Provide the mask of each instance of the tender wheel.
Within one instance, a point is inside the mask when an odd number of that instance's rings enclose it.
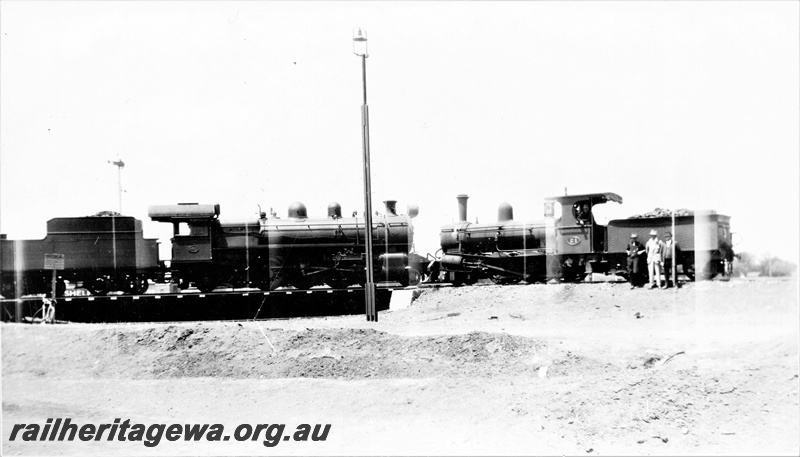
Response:
[[[104,277],[99,277],[94,279],[90,285],[89,289],[93,295],[100,296],[108,294],[109,288],[108,282]]]
[[[16,298],[16,281],[14,280],[5,281],[4,277],[2,283],[0,287],[0,295],[7,299],[11,299]]]
[[[172,282],[177,281],[176,283],[178,288],[183,291],[183,290],[187,290],[190,286],[190,282],[182,278],[175,278]]]
[[[709,280],[714,278],[718,275],[720,270],[718,262],[712,261],[707,262],[702,271],[701,280]]]
[[[57,296],[59,297],[63,297],[66,291],[66,284],[64,280],[63,279],[59,279],[56,284],[56,288]]]
[[[129,292],[136,295],[140,295],[145,293],[149,287],[149,283],[145,277],[141,275],[133,276],[129,281]]]
[[[196,282],[196,286],[201,292],[206,293],[212,292],[216,287],[216,282],[212,278],[208,276],[204,276],[204,277]]]
[[[700,280],[708,280],[712,279],[716,276],[718,272],[717,272],[713,261],[710,261],[705,264],[700,272],[697,272],[694,264],[687,264],[689,263],[683,265],[683,272],[691,281]]]
[[[694,264],[689,263],[685,263],[684,265],[683,263],[683,272],[686,277],[691,281],[695,281],[695,275]]]

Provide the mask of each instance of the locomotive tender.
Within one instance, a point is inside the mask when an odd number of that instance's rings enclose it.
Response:
[[[0,294],[8,299],[28,294],[51,293],[52,270],[45,268],[45,255],[50,254],[62,254],[64,261],[64,270],[58,270],[56,286],[57,297],[63,295],[66,288],[65,280],[74,283],[82,282],[94,295],[103,295],[112,290],[141,295],[148,289],[148,279],[156,279],[161,269],[158,259],[158,240],[144,238],[141,221],[134,218],[113,214],[82,217],[66,217],[50,219],[47,223],[47,236],[42,240],[8,240],[4,234],[0,236]]]
[[[544,200],[544,221],[513,221],[513,208],[505,201],[498,209],[498,222],[483,224],[467,222],[467,195],[458,195],[459,222],[443,226],[440,233],[441,259],[432,265],[432,279],[437,280],[439,276],[455,285],[471,284],[482,278],[491,278],[495,283],[540,282],[551,280],[578,281],[595,273],[613,273],[626,276],[626,248],[633,232],[645,240],[650,230],[657,229],[660,235],[672,230],[672,217],[627,218],[609,221],[607,225],[598,224],[593,215],[594,206],[611,202],[622,203],[622,197],[612,192],[551,197]],[[680,248],[675,264],[689,279],[694,279],[696,274],[703,278],[710,278],[718,274],[729,274],[733,255],[729,217],[709,211],[675,217],[674,236]]]
[[[220,205],[199,204],[157,205],[149,207],[148,213],[152,220],[173,224],[171,272],[173,281],[183,290],[193,283],[204,293],[221,286],[236,287],[258,287],[264,291],[290,285],[302,290],[324,284],[336,289],[355,284],[363,285],[366,279],[364,238],[366,233],[364,218],[343,218],[339,203],[331,203],[328,208],[328,218],[309,219],[305,205],[296,201],[290,205],[287,219],[268,218],[265,213],[248,220],[219,220]],[[413,227],[410,220],[417,215],[417,207],[411,207],[408,215],[397,215],[395,208],[396,201],[390,200],[386,203],[386,214],[374,221],[372,229],[375,264],[381,271],[375,271],[375,280],[396,281],[403,285],[416,284],[421,276],[408,259],[413,240]]]

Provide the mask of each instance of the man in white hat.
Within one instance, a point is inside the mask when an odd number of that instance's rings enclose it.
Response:
[[[664,288],[661,282],[662,266],[664,262],[665,247],[663,242],[658,239],[658,231],[654,229],[649,232],[650,238],[646,244],[645,248],[647,255],[648,272],[649,278],[649,284],[651,289],[657,286],[660,288]]]
[[[638,233],[631,233],[631,240],[626,250],[627,256],[627,270],[631,287],[631,290],[635,288],[638,281],[639,271],[639,256],[645,252],[644,245],[638,241]]]

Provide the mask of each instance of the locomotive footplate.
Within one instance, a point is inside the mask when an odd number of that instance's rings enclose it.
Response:
[[[319,288],[308,290],[280,290],[265,292],[256,290],[227,292],[162,294],[60,297],[55,307],[55,320],[61,322],[100,323],[133,322],[163,322],[225,320],[240,320],[363,314],[365,310],[365,294],[363,288],[334,289]],[[0,300],[2,307],[2,318],[4,322],[16,322],[18,310],[21,322],[32,322],[41,319],[42,297],[26,297],[18,299]],[[392,292],[396,287],[379,287],[376,292],[377,311],[388,310]]]

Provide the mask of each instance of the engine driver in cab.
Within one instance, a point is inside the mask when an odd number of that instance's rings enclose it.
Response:
[[[576,218],[579,224],[584,225],[589,225],[593,223],[593,218],[591,212],[591,208],[588,203],[584,203],[583,205],[576,208]]]

